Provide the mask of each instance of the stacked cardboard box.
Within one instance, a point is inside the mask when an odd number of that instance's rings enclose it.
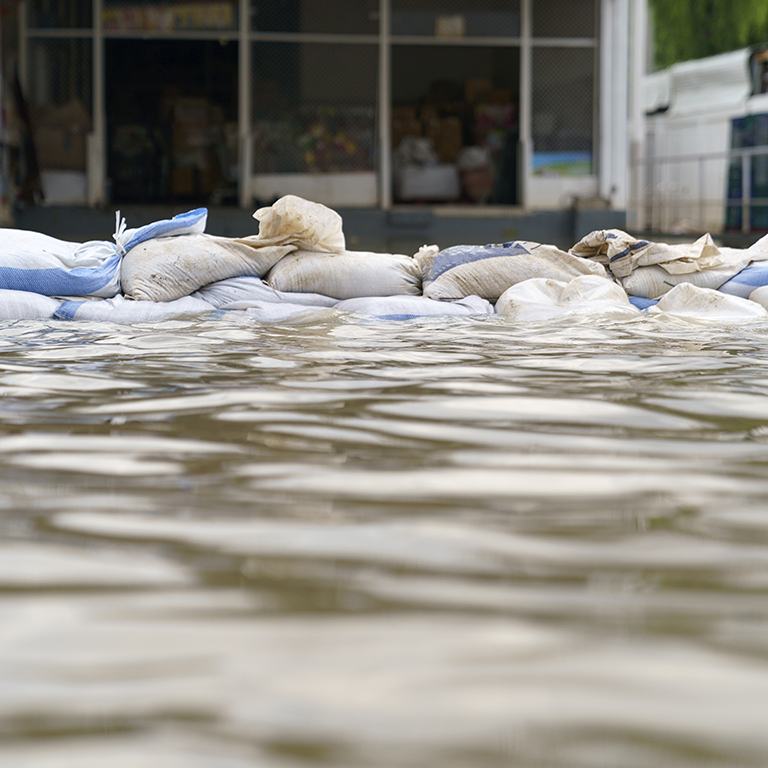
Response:
[[[39,167],[43,169],[77,171],[86,171],[86,150],[87,136],[91,130],[91,118],[82,102],[74,99],[62,105],[46,105],[37,109],[32,116],[35,145]]]

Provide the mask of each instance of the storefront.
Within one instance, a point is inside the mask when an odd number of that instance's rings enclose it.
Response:
[[[39,164],[48,202],[195,202],[247,207],[291,192],[339,207],[389,208],[402,205],[518,206],[531,211],[562,207],[564,199],[602,196],[623,207],[626,178],[628,0],[201,0],[194,2],[127,0],[25,0],[19,10],[21,86],[32,113]]]

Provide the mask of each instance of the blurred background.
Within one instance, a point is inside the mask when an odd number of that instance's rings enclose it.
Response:
[[[103,234],[103,209],[155,206],[176,210],[204,204],[216,209],[211,225],[222,234],[242,233],[248,211],[290,192],[343,210],[350,235],[404,248],[441,230],[450,236],[455,218],[466,239],[489,241],[529,238],[566,245],[592,229],[613,226],[668,235],[710,232],[731,239],[768,228],[767,67],[768,9],[759,0],[698,4],[689,0],[292,0],[201,0],[194,2],[103,0],[2,0],[2,221],[63,236]],[[60,206],[79,210],[61,217]],[[157,217],[141,209],[137,219]]]

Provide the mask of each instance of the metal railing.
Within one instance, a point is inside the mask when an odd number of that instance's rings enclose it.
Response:
[[[717,233],[727,230],[747,233],[759,230],[768,230],[768,146],[707,153],[667,155],[645,157],[630,164],[631,179],[630,188],[634,193],[630,198],[628,207],[629,225],[632,229],[654,232],[696,231]]]

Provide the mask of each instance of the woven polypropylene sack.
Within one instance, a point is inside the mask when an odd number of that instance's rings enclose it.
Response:
[[[261,304],[265,302],[278,303],[286,302],[311,306],[334,306],[338,299],[314,293],[285,293],[274,289],[259,278],[251,277],[238,277],[220,281],[203,287],[193,295],[202,299],[221,309],[244,309],[257,303]]]
[[[439,301],[421,296],[405,295],[406,296],[364,297],[345,300],[338,303],[335,308],[340,311],[347,311],[384,319],[404,320],[428,316],[466,316],[482,314],[492,314],[495,310],[490,302],[474,295],[454,302],[448,301]]]
[[[768,319],[768,311],[756,301],[726,294],[716,290],[701,288],[689,283],[683,283],[666,293],[656,304],[646,310],[648,315],[663,315],[721,324],[729,324]]]
[[[280,260],[268,273],[266,280],[274,289],[287,292],[316,293],[335,298],[340,300],[368,296],[417,295],[421,293],[421,270],[412,257],[403,255],[350,251],[337,254],[303,251],[299,250]]]
[[[264,245],[250,239],[235,239],[203,234],[192,234],[175,237],[153,239],[137,245],[123,257],[121,269],[121,282],[124,295],[134,299],[153,301],[169,301],[189,295],[203,286],[225,279],[240,276],[262,277],[278,260],[294,249],[294,245]]]
[[[278,200],[271,206],[259,209],[252,215],[260,222],[258,239],[266,243],[277,244],[291,243],[305,250],[341,252],[345,249],[345,239],[343,233],[341,216],[336,212],[321,204],[309,201],[294,195],[286,195]]]
[[[520,322],[530,322],[551,319],[570,314],[588,315],[607,314],[616,317],[629,317],[639,314],[639,310],[631,304],[626,293],[620,286],[609,279],[596,276],[589,275],[575,278],[568,282],[539,278],[528,280],[511,287],[501,296],[496,304],[496,311],[508,319]]]
[[[498,245],[474,246],[455,246],[444,250],[431,260],[427,260],[428,266],[423,276],[424,296],[436,299],[459,299],[472,295],[476,295],[494,303],[511,286],[533,278],[544,278],[568,281],[581,275],[607,276],[605,270],[601,264],[568,254],[554,246],[522,241],[516,241]]]
[[[110,299],[87,301],[70,300],[61,304],[54,314],[55,319],[65,320],[126,323],[158,321],[182,315],[199,314],[213,311],[215,307],[198,298],[186,297],[166,302],[140,301],[129,300],[121,295]]]
[[[0,289],[0,320],[17,320],[21,319],[38,320],[51,318],[62,302],[39,293],[4,289]]]
[[[84,243],[75,243],[56,239],[40,233],[21,230],[3,229],[0,238],[0,289],[24,291],[50,296],[68,295],[109,297],[118,294],[120,287],[119,275],[120,257],[114,244],[104,241],[91,241]]]

